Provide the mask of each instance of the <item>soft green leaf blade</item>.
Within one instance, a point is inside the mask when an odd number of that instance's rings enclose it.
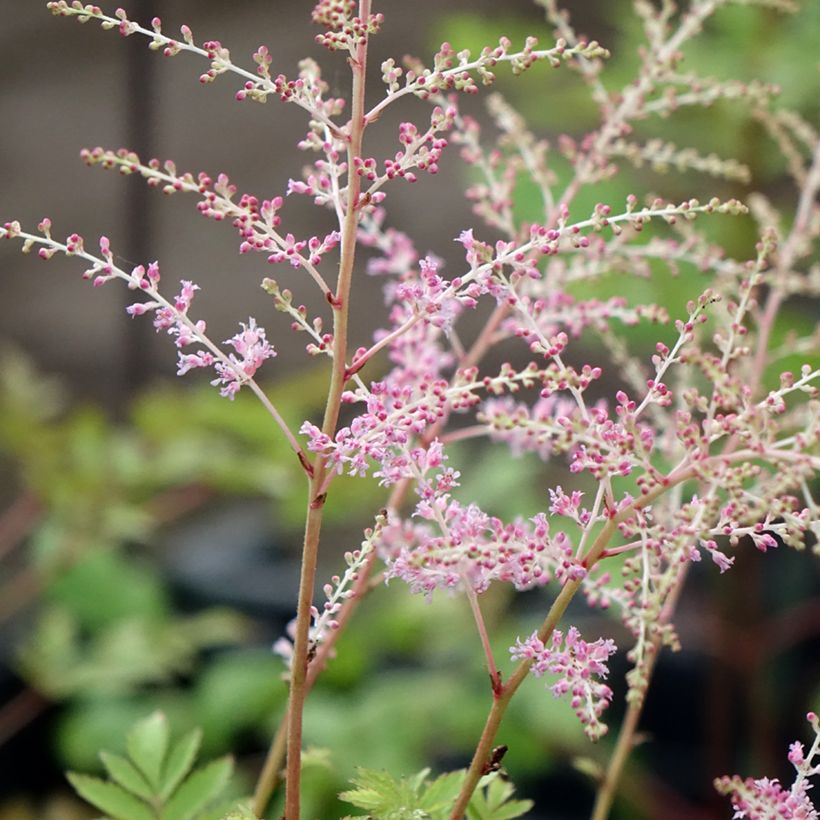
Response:
[[[492,820],[512,820],[516,818],[524,816],[532,809],[534,804],[532,800],[526,799],[521,799],[517,800],[509,800],[491,814]]]
[[[129,759],[101,750],[100,757],[111,779],[133,794],[149,802],[154,797],[154,792],[143,775]]]
[[[95,777],[70,772],[66,775],[73,787],[82,798],[115,820],[155,820],[154,814],[138,799],[114,783],[106,782]]]
[[[196,728],[175,743],[170,752],[164,768],[159,794],[163,802],[166,802],[190,771],[200,747],[202,736],[201,730]]]
[[[491,810],[495,811],[507,800],[512,797],[515,790],[513,785],[496,774],[486,785],[485,789],[487,805]]]
[[[193,772],[182,784],[166,805],[162,813],[162,820],[193,820],[199,812],[220,794],[227,784],[233,772],[233,760],[229,756],[214,761],[207,765]]]
[[[366,811],[373,812],[383,812],[392,808],[400,799],[400,786],[388,772],[359,768],[350,782],[356,787],[338,794],[340,799]]]
[[[162,712],[156,711],[146,718],[138,722],[129,733],[127,737],[127,749],[132,762],[143,772],[149,783],[155,790],[159,789],[163,762],[166,754],[169,737],[169,729],[166,717]]]
[[[514,785],[495,774],[491,774],[483,780],[480,788],[474,795],[468,807],[467,815],[470,820],[512,820],[529,812],[533,805],[532,800],[510,800],[515,790]]]
[[[430,769],[425,769],[414,775],[396,779],[388,771],[359,768],[355,776],[351,781],[356,788],[340,793],[339,798],[367,811],[372,816],[386,820],[409,820],[424,814],[419,793],[423,788]]]
[[[441,775],[437,778],[426,788],[419,802],[419,807],[430,814],[441,811],[452,806],[459,792],[465,773],[462,769]]]

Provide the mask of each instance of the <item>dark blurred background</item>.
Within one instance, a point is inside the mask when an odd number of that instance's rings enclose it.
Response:
[[[0,245],[0,502],[0,820],[85,817],[62,780],[63,769],[94,770],[99,747],[117,749],[127,725],[159,705],[176,730],[203,725],[207,755],[237,750],[247,791],[285,699],[280,664],[269,651],[292,614],[303,499],[301,477],[265,415],[246,395],[229,404],[194,375],[175,379],[175,350],[145,319],[131,321],[123,312],[130,295],[114,283],[92,290],[74,259],[23,257],[16,242]],[[204,87],[196,80],[206,65],[190,54],[167,59],[147,50],[146,41],[51,17],[43,3],[1,0],[0,219],[18,219],[30,230],[47,214],[58,237],[78,231],[92,248],[101,233],[128,265],[158,260],[167,283],[189,277],[202,286],[193,311],[219,340],[252,315],[267,328],[280,356],[266,366],[276,404],[294,425],[320,411],[324,374],[258,287],[271,274],[310,305],[311,284],[290,268],[273,271],[261,257],[239,256],[234,229],[202,220],[189,196],[164,197],[137,179],[83,166],[81,147],[129,147],[144,157],[172,158],[180,171],[227,172],[240,189],[264,197],[281,194],[308,158],[294,147],[307,128],[302,112],[271,99],[265,106],[233,101],[238,82],[227,74]],[[729,772],[787,777],[786,743],[805,734],[802,715],[818,704],[820,606],[816,557],[778,551],[765,557],[747,548],[733,571],[719,578],[710,566],[694,571],[678,620],[685,652],[661,660],[643,719],[647,739],[628,768],[617,816],[624,818],[707,818],[728,816],[727,804],[711,792],[711,777]],[[485,673],[463,601],[443,599],[428,605],[396,586],[372,594],[310,703],[309,743],[334,750],[335,770],[309,769],[313,817],[334,817],[344,812],[332,799],[350,775],[349,760],[407,774],[431,763],[442,770],[465,764],[487,705]],[[817,3],[793,20],[760,9],[721,11],[689,58],[702,74],[782,83],[786,102],[817,123],[818,77],[805,64],[820,23]],[[531,817],[578,818],[588,815],[593,788],[572,764],[579,756],[605,762],[607,743],[590,749],[569,709],[532,680],[522,691],[504,732],[518,793],[538,801]],[[318,59],[335,94],[347,94],[347,67],[312,43],[308,2],[133,2],[126,8],[141,23],[158,13],[169,33],[187,22],[197,42],[218,37],[242,66],[262,41],[272,49],[274,73],[296,74],[299,58]],[[379,95],[378,66],[387,56],[429,56],[443,39],[476,49],[505,32],[517,42],[528,32],[550,39],[542,10],[525,1],[444,3],[385,3],[386,23],[371,52],[372,95]],[[646,125],[645,133],[742,159],[773,202],[789,214],[796,196],[777,153],[738,103]],[[389,191],[389,221],[458,271],[455,236],[475,221],[461,192],[468,178],[453,149],[436,177]],[[506,518],[542,510],[556,474],[536,460],[509,460],[502,448],[452,450],[466,477],[464,491]],[[497,88],[548,138],[594,128],[595,114],[576,76],[539,67],[515,82],[502,75]],[[625,83],[634,69],[637,28],[627,2],[570,2],[575,26],[612,49],[609,88]],[[349,480],[334,486],[321,579],[338,571],[340,551],[355,546],[384,492],[369,482]],[[589,200],[651,190],[667,197],[745,196],[750,188],[698,175],[660,175],[644,168]],[[544,592],[512,600],[506,590],[492,590],[486,603],[500,658],[518,634],[529,634],[545,607]],[[394,153],[398,121],[428,117],[424,103],[406,99],[368,133],[368,155]],[[354,345],[370,340],[383,299],[377,282],[360,277],[355,286]],[[674,315],[704,284],[659,278],[628,292],[638,300],[660,300]],[[285,227],[299,238],[314,233],[316,211],[305,198],[291,198],[283,211]],[[720,240],[740,259],[752,253],[754,226],[746,219],[721,228]],[[788,304],[785,322],[806,328],[816,322],[817,305]],[[579,612],[588,630],[623,638],[619,624]],[[614,667],[613,731],[621,711],[623,659]],[[655,331],[638,331],[633,344],[652,345]],[[481,116],[481,100],[469,99],[464,108]]]

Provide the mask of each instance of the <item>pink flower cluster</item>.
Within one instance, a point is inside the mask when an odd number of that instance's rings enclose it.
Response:
[[[556,698],[571,693],[571,705],[584,726],[585,733],[594,742],[606,734],[607,726],[599,720],[612,699],[612,690],[599,679],[608,677],[608,660],[617,650],[613,640],[602,638],[590,643],[583,640],[577,628],[570,626],[565,639],[562,631],[553,630],[550,644],[545,644],[535,632],[525,640],[518,639],[510,649],[512,659],[516,661],[524,660],[530,663],[530,670],[537,678],[549,673],[559,678],[550,688]]]
[[[797,772],[792,787],[786,788],[777,779],[763,778],[745,778],[724,776],[715,780],[715,787],[720,793],[730,797],[734,811],[733,818],[739,820],[818,820],[819,814],[808,794],[813,785],[807,779],[820,774],[820,765],[814,761],[820,756],[820,721],[815,713],[809,712],[807,717],[816,735],[808,754],[800,741],[795,741],[789,748],[788,759]]]
[[[255,319],[250,318],[248,324],[241,323],[242,330],[224,342],[234,348],[234,353],[228,354],[228,362],[218,361],[213,365],[219,376],[210,383],[220,387],[220,395],[232,399],[247,380],[252,378],[265,360],[276,356],[276,352],[266,338],[265,329],[256,325]]]
[[[226,356],[216,349],[207,349],[189,353],[178,352],[178,375],[183,375],[193,369],[213,367],[218,375],[211,383],[220,387],[221,396],[233,399],[243,384],[253,377],[264,361],[277,355],[267,339],[264,328],[258,327],[254,318],[250,318],[248,324],[241,323],[242,330],[223,343],[233,346],[234,352]],[[159,299],[157,288],[160,281],[159,267],[155,261],[146,269],[142,266],[135,267],[130,276],[129,287],[142,290],[155,297],[148,301],[134,303],[125,309],[132,316],[140,316],[150,312],[154,313],[154,326],[158,332],[162,329],[175,338],[175,345],[180,349],[196,343],[210,345],[206,335],[206,323],[202,320],[194,321],[189,318],[188,312],[199,286],[187,280],[181,281],[181,290],[172,303]]]
[[[418,278],[403,282],[396,287],[396,299],[415,315],[447,332],[451,329],[462,307],[475,308],[479,297],[487,290],[475,281],[460,291],[461,281],[457,278],[450,283],[438,274],[440,261],[430,255],[419,261],[420,272]],[[457,295],[453,296],[453,291],[457,291]]]
[[[534,450],[544,459],[551,453],[569,452],[571,472],[587,471],[600,480],[609,476],[628,476],[636,467],[647,466],[654,444],[654,431],[649,424],[637,423],[634,417],[635,406],[617,406],[616,413],[622,417],[617,421],[610,418],[604,402],[600,401],[583,411],[576,402],[563,395],[550,392],[548,388],[542,391],[542,398],[531,405],[515,402],[509,397],[489,399],[482,403],[479,419],[488,425],[492,439],[508,443],[515,454]],[[593,368],[588,375],[589,380],[601,376],[601,368]]]
[[[817,820],[818,814],[807,792],[812,786],[804,780],[795,788],[784,788],[777,779],[763,778],[756,779],[752,778],[741,779],[736,776],[719,785],[719,789],[731,795],[732,806],[734,810],[733,819],[738,820],[745,818],[749,820],[812,820]]]
[[[178,352],[178,375],[183,375],[193,369],[213,367],[218,375],[211,383],[220,387],[221,395],[232,399],[244,384],[251,380],[264,361],[277,355],[267,339],[264,328],[257,326],[255,319],[250,318],[247,325],[241,324],[242,330],[223,343],[233,346],[233,353],[225,354],[207,338],[205,321],[191,319],[188,314],[199,286],[188,280],[182,280],[180,291],[171,302],[159,293],[161,278],[158,262],[153,262],[146,267],[140,264],[128,272],[116,267],[108,238],[104,236],[99,239],[100,257],[94,257],[85,251],[83,238],[77,234],[71,234],[63,245],[51,239],[51,221],[44,218],[39,227],[45,236],[39,255],[46,260],[59,250],[67,254],[81,256],[92,263],[82,276],[87,279],[93,279],[94,286],[100,286],[114,279],[123,279],[131,290],[138,290],[147,295],[148,300],[134,303],[126,308],[127,313],[133,317],[154,313],[153,324],[157,332],[165,330],[174,339]],[[204,349],[186,353],[182,349],[194,344],[202,345]],[[4,231],[4,235],[9,235],[10,224]]]
[[[431,596],[436,589],[450,590],[465,587],[482,594],[494,581],[511,583],[518,591],[545,585],[555,578],[562,582],[585,578],[586,570],[574,557],[571,541],[564,532],[551,533],[546,515],[540,513],[528,521],[518,520],[508,523],[483,511],[475,504],[462,504],[442,490],[450,485],[451,474],[421,485],[422,496],[429,493],[416,507],[415,517],[429,523],[395,522],[384,528],[379,547],[387,568],[386,579],[398,578],[408,584],[412,592]]]
[[[405,449],[403,457],[397,457],[395,467],[397,474],[415,478],[418,499],[411,522],[395,517],[382,530],[378,544],[379,552],[386,565],[386,579],[399,578],[410,586],[411,591],[429,596],[437,589],[467,588],[481,594],[495,581],[510,583],[521,590],[544,585],[554,578],[561,582],[585,579],[588,573],[575,556],[570,539],[562,531],[552,535],[546,515],[540,513],[528,521],[518,520],[508,523],[486,513],[475,504],[462,504],[451,495],[458,485],[459,473],[445,465],[446,457],[440,442],[436,439],[426,448]]]
[[[313,9],[312,16],[313,21],[324,26],[328,32],[316,36],[316,41],[330,50],[344,49],[353,53],[357,45],[365,42],[367,35],[377,33],[384,19],[382,14],[371,14],[364,20],[355,15],[357,5],[355,0],[320,0]]]

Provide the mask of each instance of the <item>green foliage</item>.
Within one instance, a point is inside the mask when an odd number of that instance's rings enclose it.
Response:
[[[340,799],[366,811],[371,816],[380,820],[418,820],[441,816],[454,803],[464,773],[456,772],[443,775],[432,782],[428,782],[429,768],[409,777],[396,779],[387,772],[359,768],[352,782],[355,788],[341,793]]]
[[[509,820],[525,815],[532,807],[534,803],[530,800],[516,800],[512,799],[515,789],[510,782],[500,777],[497,773],[493,773],[482,780],[468,807],[467,815],[469,820]]]
[[[358,769],[352,781],[354,788],[339,794],[340,799],[366,811],[373,820],[446,820],[449,816],[465,775],[464,771],[449,772],[429,782],[429,768],[412,776],[396,779],[385,771]],[[469,805],[467,815],[470,820],[508,820],[524,815],[532,806],[532,800],[512,800],[515,789],[512,784],[493,773],[483,778]]]
[[[126,738],[127,757],[103,751],[100,756],[109,779],[105,780],[96,777],[69,772],[68,779],[81,797],[114,820],[201,820],[220,816],[213,806],[227,786],[233,771],[233,762],[228,756],[192,770],[201,740],[201,733],[197,728],[172,743],[168,723],[163,713],[155,712],[134,725]],[[240,814],[238,808],[230,815],[237,818],[253,816]]]

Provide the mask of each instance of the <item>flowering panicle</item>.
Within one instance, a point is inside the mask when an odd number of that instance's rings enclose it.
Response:
[[[129,18],[123,9],[117,9],[114,16],[107,15],[96,5],[84,4],[78,0],[52,0],[46,4],[54,15],[72,17],[83,23],[93,20],[98,21],[103,29],[115,29],[123,36],[139,35],[149,39],[149,49],[162,52],[164,56],[171,57],[184,51],[195,54],[209,61],[209,68],[199,76],[200,83],[209,84],[219,76],[228,72],[237,75],[245,82],[235,96],[240,101],[247,99],[264,103],[269,95],[277,95],[281,101],[296,104],[334,133],[340,129],[331,119],[340,113],[344,105],[344,100],[322,98],[329,88],[318,78],[318,70],[314,61],[308,61],[312,67],[302,66],[298,80],[289,80],[283,73],[273,77],[270,71],[272,60],[268,49],[261,45],[252,57],[257,69],[252,70],[236,65],[231,58],[230,51],[217,40],[206,41],[199,45],[195,43],[191,29],[186,25],[181,26],[179,39],[163,33],[161,19],[154,16],[148,29]]]
[[[788,760],[795,768],[796,776],[790,788],[786,788],[777,779],[763,778],[745,778],[724,776],[715,780],[715,788],[722,794],[730,797],[734,811],[733,818],[753,820],[757,818],[782,818],[786,820],[817,820],[820,814],[808,794],[813,785],[808,779],[820,774],[820,763],[816,762],[820,756],[820,721],[815,713],[809,712],[807,718],[815,734],[812,745],[807,754],[802,742],[796,741],[789,746]]]
[[[454,411],[466,410],[480,402],[480,390],[498,395],[541,384],[545,391],[554,389],[569,377],[566,373],[557,373],[553,367],[541,370],[532,364],[519,373],[509,365],[503,365],[497,376],[478,378],[475,369],[458,370],[450,381],[430,373],[416,373],[417,379],[388,379],[346,392],[343,397],[344,402],[363,402],[366,408],[348,427],[342,427],[332,439],[311,422],[304,422],[301,432],[309,438],[308,448],[327,457],[328,463],[340,472],[348,469],[351,474],[365,475],[369,470],[369,459],[374,461],[384,468],[393,458],[393,448],[403,449],[414,437],[419,435]],[[385,476],[385,483],[392,483],[392,479]]]
[[[417,504],[414,515],[428,524],[397,521],[385,528],[379,546],[380,554],[386,562],[386,579],[398,578],[408,584],[412,592],[431,596],[436,589],[447,590],[466,588],[481,594],[494,582],[511,583],[518,591],[546,585],[554,578],[561,582],[584,579],[587,570],[575,559],[573,545],[564,532],[551,533],[546,515],[539,514],[528,521],[518,520],[507,523],[482,511],[476,504],[464,505],[451,497],[454,473],[437,475],[422,485],[422,501]]]
[[[380,255],[367,260],[367,272],[371,275],[389,275],[402,277],[411,273],[419,257],[412,240],[407,234],[392,227],[384,227],[386,212],[382,207],[364,213],[359,224],[357,237],[361,246],[378,250]],[[386,294],[388,303],[393,302],[393,292],[387,289]]]
[[[550,643],[546,645],[535,632],[525,640],[518,638],[510,650],[512,660],[529,662],[531,671],[537,678],[547,674],[558,676],[558,680],[550,687],[556,698],[571,693],[571,705],[584,726],[584,731],[591,740],[597,741],[607,733],[608,727],[599,719],[612,700],[612,690],[599,679],[608,677],[608,660],[617,650],[612,639],[599,639],[591,643],[584,641],[575,627],[570,627],[565,637],[560,630],[553,631]]]
[[[332,51],[345,49],[354,57],[356,47],[366,41],[366,37],[379,31],[384,18],[382,14],[371,14],[364,20],[355,15],[356,0],[320,0],[313,9],[312,16],[313,22],[324,26],[328,32],[316,36],[316,42]]]
[[[433,68],[424,67],[423,62],[406,57],[404,71],[396,68],[394,62],[382,66],[389,89],[393,97],[411,93],[423,99],[442,92],[457,91],[474,94],[479,90],[471,72],[476,72],[483,86],[490,85],[496,80],[492,69],[501,63],[509,63],[514,74],[518,75],[540,61],[547,61],[554,69],[575,58],[608,57],[608,51],[595,41],[569,46],[563,39],[559,39],[553,48],[538,50],[538,40],[534,37],[528,37],[521,51],[512,51],[512,41],[503,36],[495,47],[485,46],[475,59],[467,49],[458,52],[448,43],[443,44],[433,58]],[[404,87],[398,87],[398,81],[403,73],[405,81]]]
[[[660,139],[654,139],[642,144],[623,139],[614,140],[608,151],[610,157],[623,157],[639,168],[646,164],[659,173],[666,173],[672,168],[682,173],[692,170],[710,175],[744,183],[749,183],[751,175],[748,166],[733,159],[723,159],[714,154],[703,156],[692,148],[680,148],[671,142],[666,142]]]
[[[123,149],[112,151],[98,147],[91,150],[85,149],[81,152],[82,159],[90,166],[98,165],[107,169],[115,168],[125,175],[139,173],[150,187],[159,188],[168,195],[180,192],[194,193],[201,197],[196,209],[204,216],[219,222],[229,220],[238,231],[241,241],[239,248],[240,253],[256,252],[265,254],[269,263],[288,262],[291,266],[303,268],[316,282],[324,293],[329,293],[329,289],[317,268],[325,255],[336,248],[340,239],[339,231],[332,231],[323,237],[313,236],[306,240],[298,240],[290,233],[283,236],[277,229],[281,223],[280,211],[283,205],[283,198],[279,196],[262,200],[253,195],[243,194],[236,200],[237,188],[224,173],[218,174],[216,180],[201,172],[195,177],[191,172],[179,173],[174,162],[168,161],[162,163],[156,158],[144,164],[136,153]]]
[[[236,99],[265,102],[272,94],[308,113],[307,131],[297,146],[311,159],[282,195],[264,199],[240,193],[227,175],[180,173],[173,163],[100,148],[82,152],[86,163],[138,175],[167,194],[192,192],[202,215],[237,229],[240,251],[307,272],[324,297],[315,317],[281,284],[266,277],[263,288],[294,330],[307,334],[307,354],[329,356],[332,372],[323,424],[302,423],[303,448],[253,379],[275,350],[253,317],[221,348],[209,340],[204,321],[190,317],[198,285],[185,279],[173,300],[161,295],[158,263],[122,271],[104,237],[92,255],[76,233],[58,243],[45,219],[37,236],[11,222],[0,228],[0,238],[16,238],[45,258],[61,253],[85,260],[95,287],[118,277],[143,296],[127,309],[133,317],[151,313],[155,328],[170,335],[179,350],[178,373],[213,367],[213,384],[229,399],[247,384],[265,404],[291,443],[311,484],[298,623],[275,648],[293,664],[291,721],[300,721],[313,653],[328,654],[376,557],[385,562],[385,576],[429,597],[438,589],[466,592],[484,647],[493,688],[493,710],[454,814],[464,815],[474,784],[496,764],[489,735],[526,672],[555,675],[554,695],[567,695],[593,741],[607,732],[601,718],[613,695],[604,681],[615,646],[608,638],[586,643],[575,627],[557,628],[576,592],[592,606],[614,606],[633,640],[627,656],[630,709],[639,709],[659,650],[678,647],[674,608],[691,564],[705,559],[723,574],[749,549],[802,548],[820,525],[812,484],[820,469],[820,370],[812,360],[818,334],[771,345],[779,309],[789,296],[820,293],[820,271],[808,261],[820,229],[815,201],[820,190],[820,137],[799,115],[774,107],[774,86],[701,77],[681,69],[686,44],[725,0],[694,0],[679,12],[673,2],[634,2],[645,36],[636,76],[619,91],[603,85],[604,48],[578,35],[555,0],[539,0],[559,39],[545,49],[531,36],[517,50],[506,37],[474,54],[444,43],[430,61],[384,59],[380,68],[386,94],[367,110],[364,80],[368,41],[384,21],[365,1],[319,0],[312,9],[320,46],[345,53],[354,77],[350,121],[344,122],[348,101],[333,96],[315,60],[304,59],[294,80],[274,72],[274,54],[260,45],[250,70],[235,65],[227,48],[215,40],[197,45],[189,28],[170,38],[157,17],[145,28],[119,10],[112,16],[78,0],[49,2],[51,12],[144,38],[169,57],[186,50],[208,60],[202,83],[228,72],[242,78]],[[622,203],[597,201],[589,187],[613,178],[623,161],[660,171],[703,172],[746,184],[750,170],[740,163],[638,133],[653,118],[718,100],[745,100],[781,149],[801,192],[792,224],[765,199],[666,199],[629,193]],[[489,141],[476,119],[459,110],[457,92],[474,94],[506,63],[517,75],[541,62],[578,71],[601,115],[600,126],[578,137],[559,135],[552,145],[528,129],[520,113],[496,93],[486,105],[498,138]],[[466,197],[487,230],[467,228],[456,236],[464,259],[451,274],[434,250],[419,252],[413,237],[389,224],[383,207],[390,185],[436,174],[454,145],[475,175]],[[459,497],[460,470],[448,460],[447,443],[482,436],[532,458],[565,462],[563,482],[543,487],[541,512],[504,520]],[[391,489],[389,521],[381,516],[358,550],[346,554],[347,570],[324,586],[324,606],[310,606],[323,509],[331,483],[342,474],[374,477]],[[523,591],[553,582],[559,591],[541,628],[510,648],[519,670],[505,682],[496,668],[477,597],[498,581]],[[814,817],[807,778],[817,773],[818,740],[807,754],[795,743],[789,755],[799,774],[790,790],[771,780],[723,779],[718,788],[731,795],[737,816]],[[710,277],[710,287],[695,286],[685,310],[595,295],[597,280],[611,275]],[[369,346],[349,349],[351,280],[361,268],[380,279],[387,307]],[[698,219],[712,215],[746,216],[750,211],[762,234],[753,260],[733,260],[703,236]],[[401,118],[397,151],[379,159],[364,149],[364,133],[402,96],[430,102],[429,120]],[[281,226],[284,195],[305,196],[329,214],[333,227],[306,238]],[[299,724],[291,722],[288,817],[298,817]],[[658,331],[650,351],[635,356],[622,326],[653,321]],[[524,178],[540,195],[535,221],[523,223],[516,208]],[[490,316],[478,333],[461,316],[484,300]],[[603,339],[607,354],[587,362],[589,331]],[[802,367],[786,371],[778,360],[793,353],[806,356]],[[380,354],[388,361],[383,372],[368,377],[366,367]],[[792,0],[752,0],[761,5],[785,10]],[[484,358],[497,352],[500,369],[490,369]],[[338,279],[326,275],[338,251]],[[417,496],[403,511],[409,489]]]
[[[178,353],[178,375],[183,375],[192,369],[213,367],[218,376],[211,383],[220,387],[220,394],[232,399],[243,385],[251,383],[256,372],[265,360],[277,355],[266,338],[265,329],[258,327],[254,318],[242,326],[242,331],[226,341],[235,351],[229,354],[224,353],[207,337],[205,320],[190,319],[188,312],[199,286],[188,280],[182,280],[180,291],[172,301],[167,299],[158,291],[161,278],[158,262],[153,262],[146,267],[140,264],[128,272],[114,264],[114,256],[107,236],[99,239],[100,257],[86,252],[83,237],[73,233],[62,243],[51,238],[51,221],[45,218],[38,226],[43,235],[35,235],[22,231],[18,223],[6,223],[0,230],[0,238],[22,238],[24,253],[39,245],[38,255],[49,260],[56,252],[79,257],[90,263],[82,278],[93,280],[94,286],[99,286],[113,279],[121,279],[132,290],[139,290],[148,298],[130,305],[125,309],[133,317],[154,313],[153,325],[158,332],[163,330],[173,337]],[[202,345],[201,349],[187,354],[181,350],[195,344]]]

